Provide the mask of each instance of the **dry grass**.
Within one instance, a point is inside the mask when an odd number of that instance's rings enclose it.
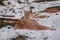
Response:
[[[46,9],[44,11],[40,11],[43,12],[52,13],[59,12],[60,10],[60,6],[56,6],[54,7],[50,7]]]
[[[37,30],[54,30],[56,29],[52,28],[40,25],[34,20],[33,13],[31,12],[26,12],[26,16],[25,14],[26,18],[19,20],[14,27],[16,29],[24,29]]]
[[[26,36],[19,36],[15,38],[12,38],[12,40],[26,40],[25,37]]]

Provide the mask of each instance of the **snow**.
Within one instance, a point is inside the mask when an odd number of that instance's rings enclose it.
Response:
[[[13,38],[17,36],[15,33],[14,27],[13,29],[12,26],[7,25],[7,26],[0,29],[0,40],[9,40],[9,38]],[[8,29],[9,26],[11,29]]]
[[[44,31],[46,30],[39,31],[35,30],[24,30],[26,31],[22,30],[17,30],[17,34],[19,31],[19,34],[24,34],[24,35],[29,37],[27,40],[44,40],[44,38],[49,37],[46,39],[48,40],[48,39],[51,40],[51,39],[48,38],[52,37],[51,34],[53,33],[49,30]],[[29,39],[29,38],[30,38],[31,39]]]
[[[37,9],[32,10],[35,11],[33,12],[45,10],[46,8],[56,6],[60,6],[60,1],[54,1],[52,2],[48,2],[36,3],[31,3],[31,6],[33,6]]]
[[[25,30],[19,29],[16,30],[10,26],[2,27],[4,28],[0,29],[0,36],[1,34],[0,38],[2,38],[0,40],[4,40],[2,39],[7,40],[7,39],[10,40],[10,38],[14,38],[18,36],[19,35],[24,35],[29,37],[25,39],[28,40],[60,40],[60,34],[59,36],[60,32],[60,28],[59,30],[60,26],[59,28],[60,24],[59,26],[60,20],[60,15],[57,15],[53,16],[53,14],[50,18],[49,22],[48,21],[44,21],[47,19],[43,20],[42,18],[42,21],[47,22],[46,26],[47,24],[51,25],[48,23],[51,22],[52,26],[53,26],[57,29],[55,31],[49,30],[38,30],[40,31],[36,30],[31,30],[23,29]],[[43,23],[39,21],[39,23],[42,23],[43,25]],[[9,30],[8,27],[11,27]],[[51,21],[51,19],[52,19],[52,20]],[[3,31],[4,31],[4,32],[3,33]],[[45,39],[46,38],[48,39]]]
[[[47,40],[60,40],[60,34],[59,36],[60,32],[60,30],[59,32],[60,28],[59,30],[60,26],[59,28],[60,24],[59,26],[60,20],[59,22],[60,18],[59,20],[60,16],[56,16],[53,18],[52,16],[51,19],[53,19],[46,23],[49,24],[49,22],[52,22],[52,25],[57,29],[55,31],[47,30],[38,30],[40,31],[36,30],[30,30],[24,29],[26,30],[19,29],[21,30],[16,30],[10,26],[7,26],[0,29],[0,40],[4,40],[2,39],[7,40],[7,39],[10,40],[9,38],[14,38],[18,36],[19,35],[24,35],[29,37],[25,39],[28,40],[46,40],[43,38],[47,38]],[[8,27],[11,27],[9,30]],[[57,18],[57,19],[56,20],[56,18]],[[44,20],[44,22],[45,22],[45,21]],[[41,23],[41,22],[40,21],[40,23]]]
[[[56,30],[53,31],[52,30],[39,30],[39,31],[38,30],[27,30],[27,29],[25,29],[23,30],[21,29],[19,30],[18,29],[16,30],[11,25],[7,25],[7,26],[0,28],[0,40],[12,40],[10,38],[14,38],[17,37],[18,35],[25,35],[25,36],[28,36],[28,38],[26,38],[26,40],[60,40],[60,35],[59,34],[60,34],[60,12],[52,13],[51,15],[50,13],[46,13],[46,12],[44,12],[42,13],[42,12],[38,12],[39,11],[45,10],[46,8],[48,8],[48,7],[52,7],[52,6],[60,6],[60,1],[53,1],[53,2],[41,2],[41,3],[34,3],[32,1],[34,1],[34,0],[31,0],[29,2],[31,2],[31,4],[28,5],[33,6],[35,7],[35,9],[32,9],[33,12],[36,12],[39,13],[39,15],[49,15],[50,16],[47,20],[46,18],[41,19],[41,18],[35,18],[35,19],[40,24],[45,26],[49,26],[49,27],[54,26],[54,28],[56,28]],[[30,10],[27,4],[24,4],[24,3],[20,4],[17,2],[17,0],[8,0],[8,1],[4,1],[5,5],[7,5],[7,6],[0,6],[0,15],[3,15],[4,14],[4,15],[15,15],[15,17],[12,17],[12,19],[21,19],[22,16],[24,16],[24,11],[29,11]],[[6,3],[11,2],[11,5],[9,5]],[[21,0],[21,2],[24,2],[25,0]],[[13,8],[13,10],[12,11],[8,11]],[[12,13],[13,10],[15,10],[15,12],[14,13]],[[3,11],[3,13],[1,13],[1,11]],[[57,13],[58,15],[55,15]],[[11,17],[8,17],[8,18],[11,18]],[[2,16],[0,16],[2,18]],[[13,5],[15,5],[13,6]],[[6,9],[4,10],[4,9]],[[15,6],[15,7],[14,7]],[[5,10],[6,10],[6,11]],[[22,12],[22,13],[21,13]],[[10,29],[9,29],[10,28]]]
[[[35,30],[31,30],[23,29],[25,30],[19,29],[21,30],[16,30],[14,29],[10,26],[7,26],[0,29],[0,40],[4,40],[2,39],[6,40],[10,40],[10,38],[14,38],[18,36],[19,35],[24,35],[29,37],[25,39],[28,40],[41,40],[39,39],[44,40],[44,38],[48,37],[47,39],[48,40],[48,39],[51,40],[53,39],[49,37],[51,37],[53,36],[51,35],[53,32],[54,31],[46,30],[47,31],[43,30],[41,31]],[[11,28],[8,29],[8,27],[11,27]]]

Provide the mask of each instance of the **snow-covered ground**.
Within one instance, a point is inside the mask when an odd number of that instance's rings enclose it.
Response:
[[[30,10],[28,4],[24,1],[26,0],[22,0],[21,2],[25,2],[26,3],[22,3],[20,4],[16,1],[18,0],[7,0],[9,1],[4,1],[4,4],[7,6],[0,6],[0,10],[1,8],[0,13],[2,15],[15,15],[15,17],[4,17],[6,18],[19,19],[21,19],[22,16],[24,16],[24,13],[25,11],[29,11]],[[31,10],[34,12],[36,12],[44,10],[49,7],[58,6],[60,6],[60,1],[57,1],[47,2],[35,3],[31,2],[35,0],[29,1],[30,4],[29,5],[34,7],[35,8]],[[12,4],[7,4],[10,3]],[[0,17],[2,17],[1,15]]]
[[[28,38],[26,38],[26,40],[60,40],[60,35],[59,34],[60,34],[60,12],[52,13],[52,14],[46,13],[44,12],[44,13],[39,13],[39,15],[42,14],[42,15],[49,15],[50,17],[47,19],[46,18],[35,18],[35,20],[39,20],[37,21],[40,24],[45,26],[48,26],[51,27],[51,26],[54,26],[54,28],[56,28],[56,30],[53,31],[52,30],[40,30],[38,31],[38,30],[27,30],[27,29],[23,30],[21,28],[20,30],[15,30],[13,27],[8,25],[8,26],[0,28],[0,40],[11,40],[11,38],[14,38],[17,37],[18,35],[25,35],[25,36],[28,36]],[[21,19],[22,16],[24,16],[24,11],[29,11],[29,7],[27,6],[27,4],[24,4],[22,3],[22,4],[20,4],[17,2],[17,0],[8,0],[8,1],[5,1],[5,3],[7,6],[0,6],[0,15],[3,15],[4,14],[4,15],[15,15],[15,17],[12,17],[13,20],[13,18],[16,19],[17,18],[17,19]],[[42,11],[42,10],[45,10],[47,7],[52,7],[52,6],[60,6],[60,1],[53,1],[53,2],[41,2],[41,3],[34,3],[30,1],[31,3],[30,6],[34,6],[35,7],[35,9],[32,9],[33,12],[37,12],[38,13],[38,11]],[[11,5],[8,5],[7,2],[11,2]],[[3,11],[3,13],[1,13],[1,11]],[[11,11],[8,10],[12,9]],[[24,0],[21,1],[24,2]],[[15,12],[12,12],[14,10]],[[55,15],[57,13],[58,15]],[[1,18],[2,16],[0,16]],[[11,18],[11,17],[10,18]]]
[[[53,40],[53,36],[52,35],[53,31],[49,30],[45,30],[47,31],[43,30],[42,31],[40,30],[41,31],[35,30],[26,30],[28,29],[22,30],[23,29],[19,30],[15,30],[11,27],[12,28],[8,29],[9,26],[5,27],[4,26],[1,30],[0,28],[0,40],[11,40],[11,38],[14,38],[18,36],[19,35],[24,35],[28,37],[28,38],[25,39],[28,40]]]
[[[52,15],[48,19],[41,19],[39,20],[37,19],[38,21],[37,22],[43,25],[45,25],[45,26],[54,26],[54,28],[56,28],[56,30],[53,31],[52,30],[40,30],[38,31],[38,30],[27,30],[27,29],[22,30],[21,28],[20,30],[15,30],[13,27],[10,26],[9,25],[0,29],[0,40],[3,40],[4,39],[4,40],[11,40],[11,38],[14,38],[17,37],[18,35],[25,35],[25,36],[28,36],[28,38],[26,38],[26,40],[60,40],[60,35],[59,34],[60,34],[60,25],[59,24],[60,24],[60,15],[59,12],[58,13],[59,15],[56,15],[54,14],[54,15]],[[38,21],[39,21],[39,22]],[[10,27],[11,27],[11,28]],[[9,29],[8,29],[9,28]]]

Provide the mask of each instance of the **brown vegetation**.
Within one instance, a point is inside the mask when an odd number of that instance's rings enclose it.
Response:
[[[40,2],[51,1],[58,1],[56,0],[36,0],[32,2],[35,2],[40,3]]]
[[[37,30],[54,30],[56,29],[52,28],[40,25],[34,20],[33,13],[31,12],[26,12],[25,17],[26,15],[26,18],[19,20],[14,27],[16,29],[24,29]]]
[[[60,6],[56,6],[54,7],[50,7],[46,9],[44,11],[40,11],[43,12],[52,13],[59,12],[60,10]]]
[[[0,0],[0,5],[4,6],[4,5],[3,1],[5,0]]]
[[[13,40],[26,40],[25,37],[26,36],[21,36],[19,35],[18,37],[14,38],[11,39]]]
[[[34,18],[44,18],[48,15],[42,15],[41,16],[37,16]]]

